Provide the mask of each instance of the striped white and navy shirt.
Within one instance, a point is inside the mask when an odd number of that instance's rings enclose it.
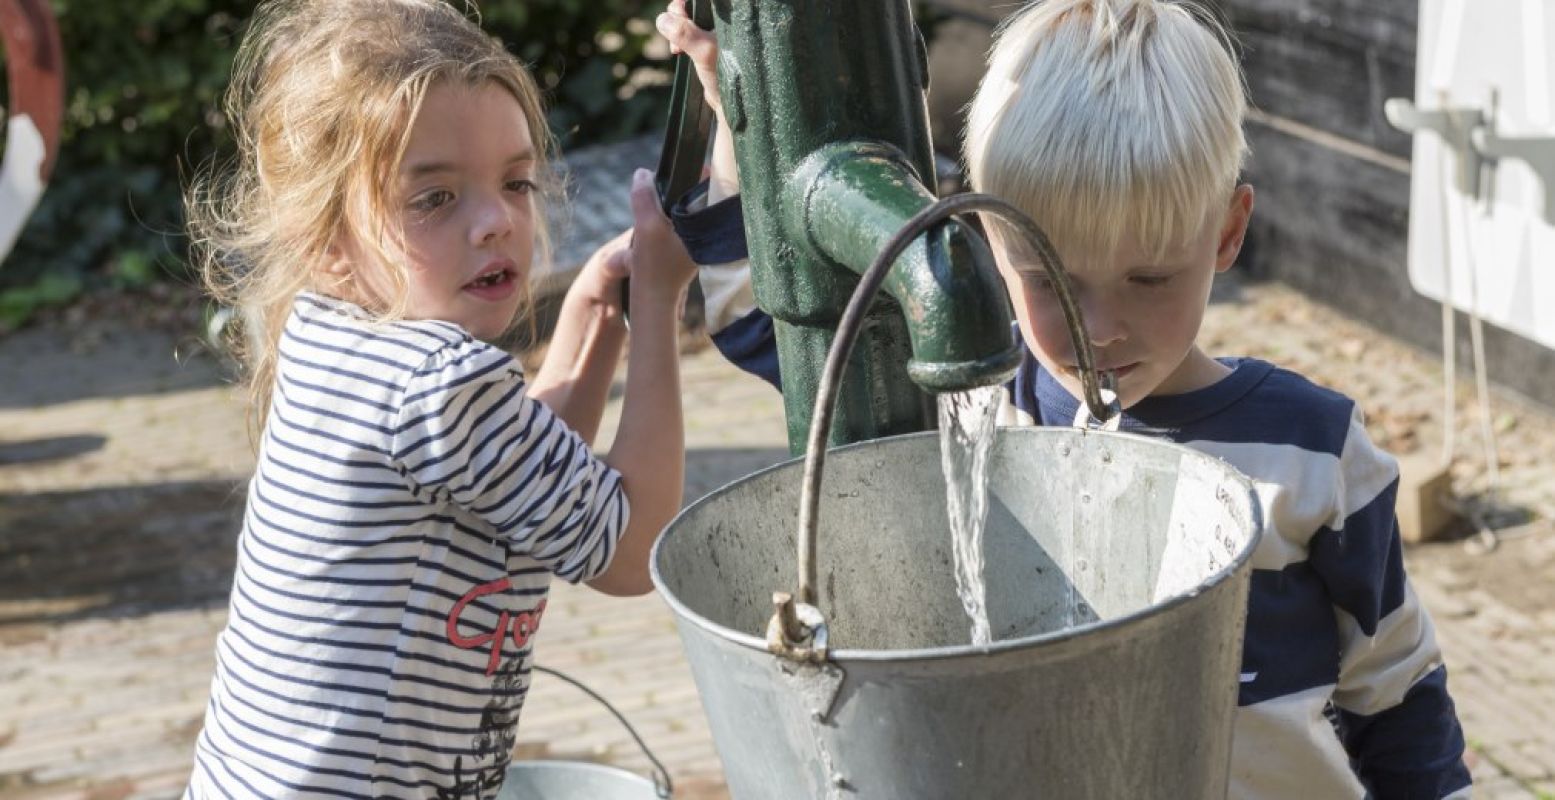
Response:
[[[1145,398],[1125,413],[1121,429],[1169,439],[1225,460],[1251,479],[1262,505],[1266,526],[1254,555],[1233,752],[1231,798],[1467,798],[1470,779],[1462,760],[1464,741],[1446,685],[1446,674],[1429,617],[1406,581],[1395,515],[1398,470],[1394,459],[1371,443],[1352,400],[1261,360],[1222,359],[1233,372],[1212,386],[1185,394]],[[1075,421],[1079,403],[1028,353],[1010,388],[1010,400],[1024,423],[1067,426]]]
[[[629,513],[618,473],[592,456],[588,445],[528,393],[519,366],[511,357],[450,323],[421,321],[374,325],[355,306],[307,293],[298,297],[280,343],[277,379],[241,534],[228,623],[217,640],[217,666],[187,798],[494,798],[510,755],[529,679],[534,635],[540,625],[552,574],[574,583],[600,575],[610,560]]]

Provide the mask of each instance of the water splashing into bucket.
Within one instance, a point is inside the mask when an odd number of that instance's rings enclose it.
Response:
[[[942,465],[946,482],[948,520],[952,538],[957,594],[971,622],[971,644],[988,645],[993,639],[987,609],[984,564],[983,534],[987,517],[987,470],[1003,388],[995,386],[958,393],[941,394],[938,399]]]
[[[967,616],[956,592],[938,431],[837,448],[829,457],[828,482],[849,490],[824,493],[817,560],[818,600],[827,611],[831,648],[822,664],[790,662],[766,650],[773,586],[784,582],[795,547],[794,517],[805,463],[795,460],[726,486],[688,508],[658,540],[654,560],[655,582],[675,614],[733,796],[751,800],[842,797],[870,800],[1051,796],[1074,799],[1226,796],[1251,555],[1262,523],[1250,482],[1213,457],[1168,442],[1108,432],[1031,427],[1000,429],[988,457],[988,516],[984,536],[988,613],[998,640],[981,647],[969,645]],[[1066,586],[1075,583],[1075,621],[1068,625]],[[1075,548],[1064,542],[1073,523]]]

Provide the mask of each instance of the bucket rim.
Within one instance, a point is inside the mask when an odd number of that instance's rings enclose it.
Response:
[[[622,780],[634,784],[640,784],[644,789],[657,790],[653,781],[635,772],[615,765],[571,759],[524,759],[511,761],[505,771],[505,779],[515,772],[548,771],[554,770],[575,773],[590,773],[603,777]]]
[[[1195,586],[1131,613],[1104,620],[1093,621],[1058,630],[1009,639],[1000,639],[985,645],[962,644],[925,648],[891,650],[839,648],[828,651],[829,662],[897,662],[946,660],[973,655],[990,655],[1025,649],[1037,644],[1057,643],[1078,637],[1117,632],[1144,620],[1164,614],[1229,581],[1250,561],[1262,538],[1264,526],[1262,507],[1250,478],[1223,459],[1178,443],[1130,432],[1051,426],[1002,426],[997,429],[997,436],[1098,436],[1172,450],[1210,461],[1244,491],[1249,500],[1251,535],[1227,565]],[[660,566],[662,548],[682,520],[699,508],[767,474],[796,466],[802,469],[805,457],[797,456],[737,478],[694,501],[675,515],[655,542],[649,556],[650,577],[658,594],[678,617],[723,640],[764,653],[769,653],[764,639],[714,622],[692,609],[667,590]],[[931,430],[886,437],[831,448],[829,456],[916,438],[938,437],[938,431]]]

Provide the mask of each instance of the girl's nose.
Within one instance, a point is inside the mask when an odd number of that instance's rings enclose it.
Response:
[[[472,233],[475,245],[481,245],[504,237],[512,232],[514,226],[510,206],[499,198],[482,201]]]

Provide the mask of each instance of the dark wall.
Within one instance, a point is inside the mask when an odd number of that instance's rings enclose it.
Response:
[[[1384,118],[1381,104],[1388,97],[1413,95],[1418,0],[1214,0],[1237,36],[1255,108],[1409,160],[1410,137],[1393,129]]]
[[[1410,138],[1387,125],[1381,110],[1385,98],[1414,96],[1418,0],[1218,0],[1242,43],[1244,64],[1257,113],[1248,127],[1253,154],[1246,176],[1260,192],[1250,241],[1254,251],[1245,263],[1253,274],[1279,280],[1399,338],[1436,352],[1441,348],[1440,305],[1414,291],[1407,277]],[[1555,407],[1555,352],[1506,330],[1486,325],[1486,351],[1491,379],[1547,406]],[[1459,359],[1470,364],[1466,322],[1460,321]]]
[[[1406,276],[1411,138],[1388,126],[1381,109],[1386,97],[1413,97],[1418,0],[1211,0],[1238,36],[1254,109],[1247,126],[1252,153],[1245,177],[1257,190],[1256,209],[1242,266],[1253,276],[1281,281],[1320,301],[1428,351],[1439,352],[1441,344],[1440,306],[1412,289]],[[1012,10],[1003,0],[942,0],[959,17],[960,35],[936,46],[931,108],[942,117],[963,107],[979,76],[975,66],[988,46],[988,21]],[[1491,380],[1545,405],[1555,408],[1555,351],[1487,324],[1486,345]],[[1468,324],[1460,320],[1459,363],[1469,364]],[[936,122],[936,134],[943,147],[959,119]]]

